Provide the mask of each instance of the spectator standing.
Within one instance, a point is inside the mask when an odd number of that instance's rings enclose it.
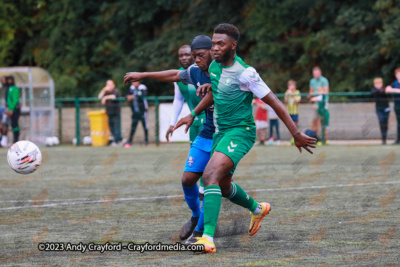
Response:
[[[256,132],[260,142],[259,145],[264,145],[266,137],[268,125],[267,115],[266,104],[258,98],[253,100],[253,105],[257,106],[255,120],[256,128]]]
[[[6,107],[2,104],[4,103],[0,103],[0,147],[7,147],[8,144],[7,139],[7,133],[8,131],[7,122]],[[7,83],[6,78],[4,75],[2,78],[1,76],[1,88],[5,91],[5,97],[8,91],[8,87]]]
[[[270,135],[269,140],[269,144],[272,145],[274,141],[273,134],[273,128],[275,128],[276,132],[277,140],[277,144],[280,144],[280,139],[279,124],[279,120],[278,116],[275,112],[270,106],[266,104],[267,112],[268,112],[270,131],[269,130]]]
[[[146,98],[147,96],[147,87],[143,84],[138,81],[136,82],[132,82],[130,88],[129,86],[129,91],[126,97],[129,102],[131,102],[132,114],[132,122],[130,134],[127,143],[123,146],[126,148],[130,148],[132,145],[133,138],[138,122],[141,121],[144,131],[145,139],[142,145],[148,145],[148,117],[147,119],[148,103]]]
[[[396,144],[400,144],[400,68],[396,68],[395,73],[396,81],[395,81],[390,85],[386,87],[385,92],[388,93],[395,93],[394,98],[394,110],[396,115],[397,123],[397,137],[395,143]]]
[[[6,81],[8,88],[6,92],[6,106],[7,110],[6,112],[8,119],[9,123],[7,124],[11,125],[13,133],[13,143],[15,143],[19,141],[20,128],[19,128],[20,106],[19,100],[20,96],[20,89],[15,85],[15,81],[13,76],[7,76]]]
[[[101,103],[106,106],[106,112],[108,116],[108,121],[110,130],[113,137],[113,142],[110,144],[114,146],[122,143],[121,130],[121,119],[120,114],[121,110],[119,101],[115,99],[120,97],[120,92],[118,88],[117,88],[112,80],[108,80],[105,87],[99,92],[98,98],[101,99]]]
[[[0,120],[0,147],[7,147],[8,145],[7,135],[8,131],[8,127],[6,123],[2,120]],[[2,106],[0,106],[0,118],[2,118],[5,114],[6,108]]]
[[[297,90],[297,85],[295,81],[293,80],[289,80],[288,83],[288,88],[285,94],[284,102],[285,102],[288,112],[296,126],[297,127],[298,127],[299,115],[299,104],[301,99],[300,92],[301,91]],[[294,144],[294,138],[292,138],[290,142]]]
[[[8,87],[9,87],[7,83],[7,78],[6,76],[2,76],[0,80],[1,84],[1,87],[4,92],[4,100],[0,101],[0,105],[5,106],[6,101],[8,92]]]
[[[378,77],[374,79],[373,84],[374,85],[372,89],[371,90],[371,95],[374,99],[376,103],[376,112],[379,122],[381,132],[382,140],[382,144],[386,144],[388,127],[388,122],[390,111],[389,102],[389,98],[385,91],[385,89],[383,85],[383,79],[379,77]]]
[[[328,130],[329,124],[330,114],[328,110],[328,100],[329,96],[324,92],[326,92],[325,88],[321,86],[321,87],[318,88],[317,93],[320,95],[311,98],[310,101],[315,103],[316,105],[317,103],[318,110],[318,114],[320,118],[320,122],[322,127],[321,135],[322,135],[321,141],[317,141],[317,145],[325,144],[329,144],[328,139]]]
[[[310,81],[310,83],[309,88],[310,86],[309,94],[310,94],[309,98],[310,98],[317,95],[318,93],[318,88],[322,87],[323,89],[323,94],[329,94],[329,83],[328,79],[323,76],[320,67],[316,66],[315,66],[312,71],[313,78]],[[312,130],[318,133],[319,131],[319,127],[320,119],[318,103],[315,102],[314,107],[314,113],[312,125]],[[328,99],[325,100],[328,101]]]

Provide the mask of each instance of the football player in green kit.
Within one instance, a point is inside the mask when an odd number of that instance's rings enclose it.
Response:
[[[238,185],[232,181],[232,175],[237,165],[243,156],[249,152],[256,139],[256,131],[252,111],[253,94],[272,107],[291,133],[300,152],[302,148],[312,153],[309,147],[315,148],[316,139],[307,136],[301,133],[293,122],[285,107],[264,82],[254,68],[244,63],[242,59],[236,55],[236,49],[240,34],[237,28],[233,25],[224,23],[217,26],[214,30],[212,50],[215,58],[209,68],[211,84],[202,86],[199,90],[209,90],[204,98],[192,112],[198,114],[214,103],[214,123],[216,131],[213,137],[213,144],[211,152],[211,157],[203,173],[203,181],[205,188],[203,205],[204,213],[204,229],[203,236],[197,238],[196,244],[203,244],[206,253],[215,253],[216,249],[213,239],[223,196],[227,198],[234,203],[248,209],[251,213],[251,220],[248,233],[251,237],[259,230],[262,220],[271,210],[270,204],[265,202],[259,204]],[[174,130],[186,123],[186,131],[194,120],[194,116],[191,114],[181,119],[176,125]]]

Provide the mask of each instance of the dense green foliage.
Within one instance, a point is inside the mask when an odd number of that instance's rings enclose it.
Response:
[[[107,79],[112,78],[120,88],[126,71],[149,71],[180,67],[177,58],[177,51],[180,46],[191,41],[198,34],[212,35],[213,28],[220,22],[234,23],[242,31],[238,54],[247,62],[257,68],[270,87],[276,92],[284,92],[288,78],[298,80],[298,86],[302,92],[307,92],[312,66],[319,65],[330,82],[332,91],[363,91],[369,89],[374,76],[382,76],[387,84],[394,79],[393,70],[400,65],[400,10],[393,0],[347,1],[310,0],[214,1],[155,0],[151,1],[126,0],[86,1],[61,0],[57,1],[40,0],[0,0],[0,66],[26,65],[42,67],[49,70],[55,81],[57,96],[95,96]],[[145,80],[150,89],[150,94],[172,95],[171,85]]]

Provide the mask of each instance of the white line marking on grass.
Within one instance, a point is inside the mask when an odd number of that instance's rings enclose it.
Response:
[[[273,191],[277,191],[292,190],[296,190],[315,189],[331,188],[346,187],[357,187],[361,186],[378,185],[395,184],[399,184],[400,182],[400,181],[389,181],[387,182],[379,182],[369,183],[349,184],[341,184],[335,185],[319,186],[301,187],[283,188],[263,189],[257,189],[249,191],[250,192]]]
[[[71,202],[57,203],[38,205],[25,206],[17,207],[12,207],[0,208],[0,210],[10,210],[21,209],[34,208],[49,207],[64,206],[68,205],[89,204],[105,203],[110,202],[120,202],[127,201],[140,200],[161,199],[175,198],[180,197],[184,197],[184,195],[173,195],[171,196],[167,196],[149,197],[127,198],[110,199],[106,200],[88,200],[80,202]],[[74,199],[64,199],[62,200],[47,200],[50,201],[74,201]],[[24,202],[33,202],[28,200]]]
[[[119,202],[139,200],[164,199],[173,198],[184,197],[184,195],[172,195],[170,196],[142,197],[132,198],[123,198],[104,200],[96,200],[74,199],[63,199],[45,200],[48,202],[61,202],[63,203],[52,203],[40,205],[36,205],[15,207],[10,207],[0,208],[0,210],[12,210],[34,208],[42,208],[64,206],[72,205],[89,204],[93,204],[111,202]],[[276,191],[302,190],[313,189],[333,188],[348,187],[355,187],[375,185],[400,184],[400,181],[390,181],[386,182],[362,183],[350,185],[346,184],[331,185],[323,186],[297,187],[285,188],[257,189],[247,191],[250,192]],[[32,200],[8,200],[6,201],[0,201],[0,203],[4,203],[25,202],[32,203]],[[63,201],[82,201],[80,202],[62,202]]]

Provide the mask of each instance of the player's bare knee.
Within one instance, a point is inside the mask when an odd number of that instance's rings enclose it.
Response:
[[[193,173],[184,172],[184,174],[182,176],[182,185],[185,187],[193,187],[199,179],[200,175]]]
[[[212,185],[218,185],[218,181],[216,180],[210,180],[212,179],[208,180],[207,181],[207,182],[203,179],[204,188],[205,187]]]
[[[210,183],[209,176],[204,173],[202,179],[203,177],[203,183],[204,187],[206,187],[210,185]]]
[[[208,171],[203,174],[203,183],[206,188],[206,186],[215,185],[219,185],[218,178],[218,176],[216,172],[212,170]]]

